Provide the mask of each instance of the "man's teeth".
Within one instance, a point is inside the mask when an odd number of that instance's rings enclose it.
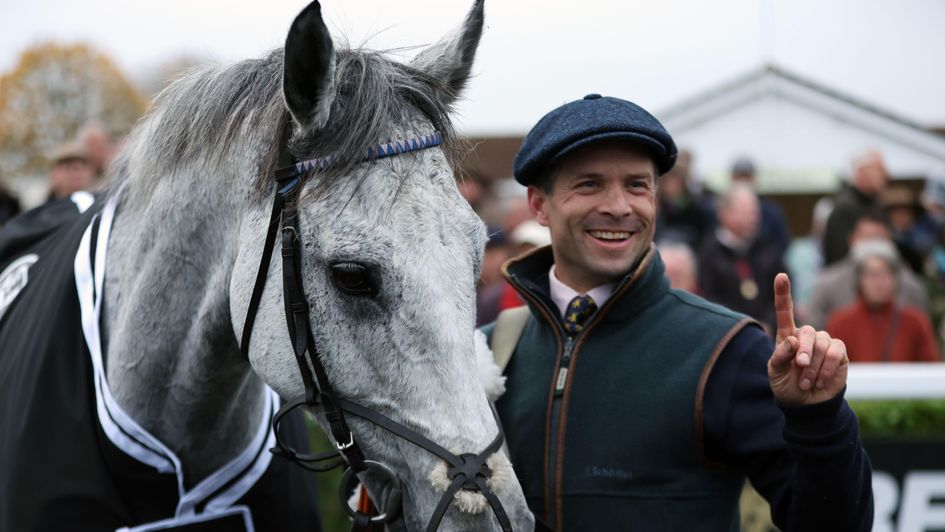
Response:
[[[615,232],[611,231],[589,231],[590,235],[596,238],[604,240],[625,240],[631,237],[631,233],[619,231]]]

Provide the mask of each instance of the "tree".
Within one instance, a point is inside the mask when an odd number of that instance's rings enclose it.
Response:
[[[58,146],[74,137],[87,122],[98,122],[114,135],[124,135],[145,109],[147,101],[107,56],[86,44],[65,45],[54,43],[44,43],[24,51],[13,70],[0,77],[0,172],[7,177],[44,174],[50,165],[49,158]]]

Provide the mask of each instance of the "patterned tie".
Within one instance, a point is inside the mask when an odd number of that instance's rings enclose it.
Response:
[[[584,328],[584,324],[588,317],[596,311],[597,306],[593,299],[587,295],[581,295],[572,299],[568,305],[563,323],[563,328],[568,334],[572,336],[578,333]]]

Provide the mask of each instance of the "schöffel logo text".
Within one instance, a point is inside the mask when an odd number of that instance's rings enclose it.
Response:
[[[585,467],[585,475],[587,476],[601,478],[607,478],[621,480],[630,480],[633,476],[632,472],[616,468],[590,466]]]

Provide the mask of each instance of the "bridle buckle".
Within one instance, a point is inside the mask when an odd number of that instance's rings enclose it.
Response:
[[[354,438],[353,433],[349,433],[349,441],[343,444],[335,442],[335,446],[337,450],[342,451],[346,450],[354,446]]]

